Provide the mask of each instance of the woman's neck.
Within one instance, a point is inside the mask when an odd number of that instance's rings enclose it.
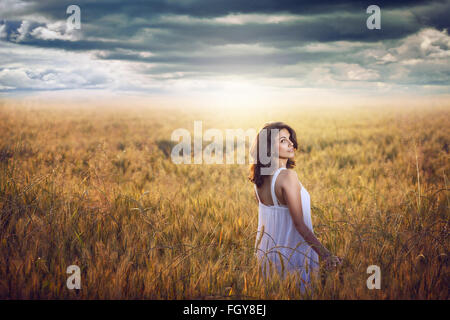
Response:
[[[287,163],[288,159],[279,159],[278,164],[278,168],[284,167],[285,168],[287,167]]]

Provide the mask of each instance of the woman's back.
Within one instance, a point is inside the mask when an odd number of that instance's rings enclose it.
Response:
[[[296,271],[300,271],[303,281],[308,283],[310,280],[310,273],[318,270],[318,258],[317,254],[302,237],[294,225],[287,205],[280,204],[276,195],[275,188],[276,181],[279,173],[287,168],[281,167],[276,170],[271,179],[266,179],[266,183],[270,183],[270,194],[273,205],[267,205],[261,202],[256,185],[255,190],[259,203],[258,226],[257,236],[255,242],[256,255],[260,262],[264,274],[268,275],[270,263],[277,269],[284,277],[287,272]],[[303,216],[303,220],[308,228],[313,231],[310,206],[310,198],[309,194],[299,181],[301,188],[301,197]],[[262,194],[267,204],[267,185],[261,188]],[[302,281],[301,290],[305,289]],[[279,189],[277,194],[281,195]]]
[[[256,185],[255,184],[256,189],[255,190],[258,201],[262,203],[267,206],[273,206],[274,204],[271,193],[271,183],[275,174],[271,175],[273,176],[268,176],[267,179],[264,179],[263,183],[260,187],[256,187]],[[275,187],[275,195],[280,205],[286,205],[286,204],[282,196],[281,189],[275,182],[274,189]],[[279,183],[279,181],[283,174],[281,169],[279,173],[280,177],[280,178],[277,179]]]

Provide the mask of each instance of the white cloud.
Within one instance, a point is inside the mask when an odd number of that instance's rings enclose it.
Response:
[[[401,59],[415,59],[419,58],[434,59],[444,59],[450,57],[450,37],[447,32],[447,30],[440,31],[432,28],[427,28],[413,35],[409,36],[403,40],[401,45],[391,50],[391,52]]]
[[[366,43],[357,42],[341,41],[335,41],[329,42],[324,43],[318,42],[309,43],[304,46],[294,48],[295,51],[312,52],[319,52],[323,53],[324,52],[337,53],[342,52],[359,50],[363,47],[367,47]]]
[[[11,35],[11,39],[16,42],[20,42],[24,40],[27,36],[29,29],[31,25],[30,21],[26,20],[24,20],[19,27],[16,32]]]
[[[380,58],[378,59],[380,60],[375,63],[379,64],[385,64],[390,63],[397,62],[397,58],[389,52]]]
[[[235,25],[242,25],[251,23],[264,24],[275,24],[289,22],[297,22],[306,20],[311,18],[303,15],[287,14],[230,14],[223,16],[212,18],[200,18],[184,15],[167,14],[159,17],[158,21],[166,23],[193,24],[212,24]]]
[[[63,55],[64,50],[24,47],[18,44],[4,42],[0,49],[0,59],[2,62],[2,69],[0,71],[0,85],[4,91],[6,88],[13,89],[23,89],[46,90],[64,89],[85,88],[103,88],[107,86],[112,86],[119,81],[121,77],[126,79],[123,68],[117,66],[113,63],[94,60],[90,53],[77,53],[65,52]]]
[[[47,24],[46,26],[41,26],[34,29],[32,31],[30,34],[32,37],[44,40],[62,40],[75,41],[80,38],[80,34],[77,30],[73,29],[68,29],[65,21],[58,21],[56,22]]]
[[[0,85],[5,86],[17,88],[43,88],[41,81],[37,79],[33,79],[28,76],[25,69],[21,68],[6,68],[0,71]]]
[[[23,20],[19,28],[15,32],[11,33],[11,40],[17,43],[22,42],[31,38],[46,40],[59,40],[76,41],[81,39],[82,35],[80,30],[71,29],[67,28],[66,21],[58,21],[51,23],[47,23],[43,26],[33,27],[33,24],[36,24],[36,21],[27,20]],[[0,25],[0,39],[6,38],[6,25]]]
[[[382,65],[396,63],[410,65],[414,65],[420,62],[429,61],[438,61],[448,64],[448,59],[450,56],[450,37],[448,34],[447,30],[440,31],[432,28],[427,28],[398,41],[394,46],[388,48],[386,44],[381,43],[375,48],[370,48],[360,51],[357,55],[363,58],[371,58],[375,59],[375,64]]]
[[[0,1],[0,13],[3,17],[7,17],[10,19],[16,16],[23,14],[27,9],[33,5],[32,3],[19,0],[4,0]]]
[[[6,39],[7,35],[6,30],[6,25],[0,25],[0,39]]]
[[[403,65],[408,65],[413,66],[424,61],[424,59],[406,59],[408,60],[404,60],[399,63]]]
[[[340,63],[336,63],[331,65],[332,71],[336,80],[347,81],[371,81],[379,79],[380,75],[377,71],[369,68],[364,68],[358,64]]]

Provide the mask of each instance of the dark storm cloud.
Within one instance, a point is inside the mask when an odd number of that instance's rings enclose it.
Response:
[[[42,1],[28,0],[22,2],[31,4],[19,12],[24,13],[38,13],[58,20],[63,16],[67,7],[72,4],[78,4],[84,12],[84,16],[90,21],[114,13],[122,13],[131,17],[150,17],[163,14],[173,14],[207,18],[222,16],[232,13],[240,13],[244,14],[255,13],[269,14],[274,13],[313,14],[334,13],[342,11],[347,12],[354,12],[365,10],[373,1],[348,1],[331,0],[313,1],[291,0],[263,0],[253,1],[231,0],[201,0],[171,1],[167,0],[135,1],[106,0],[94,1],[81,0],[75,1],[64,1],[58,0]],[[414,6],[428,4],[432,1],[422,0],[397,1],[393,0],[379,0],[375,3],[383,9],[404,8],[408,9]],[[434,1],[439,3],[444,1]]]
[[[224,0],[170,1],[166,0],[138,1],[83,1],[75,1],[81,9],[83,23],[96,26],[89,31],[95,34],[95,29],[106,31],[105,36],[111,37],[132,35],[145,26],[152,26],[153,19],[162,15],[184,15],[192,17],[207,18],[221,17],[230,14],[273,14],[277,13],[294,14],[309,16],[319,15],[318,19],[308,26],[316,28],[323,23],[323,33],[329,33],[328,37],[322,34],[314,40],[321,41],[327,38],[333,39],[342,36],[345,40],[346,34],[336,34],[335,28],[328,28],[330,23],[325,21],[320,15],[328,15],[327,19],[336,19],[338,24],[351,25],[365,27],[366,9],[374,1],[312,1],[260,0],[256,1]],[[413,32],[422,26],[430,26],[442,28],[448,27],[444,5],[448,10],[448,1],[386,1],[376,1],[377,5],[387,12],[394,9],[409,10],[419,10],[415,22],[416,26],[404,31],[392,22],[383,36],[394,37],[400,37],[406,32]],[[66,20],[66,8],[74,2],[57,0],[47,1],[33,1],[24,1],[27,5],[20,9],[10,12],[6,11],[0,14],[0,19],[14,20],[28,14],[39,15],[54,20]],[[102,18],[119,14],[122,21],[106,23]],[[343,14],[353,16],[347,21],[342,21]],[[364,35],[369,39],[375,36],[368,33]],[[132,22],[139,19],[138,23]]]
[[[111,47],[119,47],[114,41],[126,41],[146,28],[165,30],[164,34],[156,35],[149,47],[155,51],[174,46],[173,41],[181,47],[193,42],[197,43],[207,42],[214,45],[229,43],[267,43],[271,45],[291,46],[306,41],[336,41],[340,40],[359,41],[375,41],[401,38],[409,34],[416,32],[426,25],[441,28],[448,27],[448,1],[376,1],[383,11],[382,21],[383,28],[374,32],[366,28],[367,15],[365,11],[372,1],[298,1],[262,0],[256,1],[224,0],[170,1],[155,0],[151,1],[76,1],[81,9],[84,36],[102,38],[112,42]],[[184,15],[191,17],[211,18],[224,16],[228,14],[273,14],[275,13],[298,14],[309,18],[304,21],[288,22],[275,24],[251,23],[240,25],[226,25],[218,24],[160,22],[157,18],[163,15]],[[66,9],[73,1],[24,1],[29,5],[15,11],[8,18],[8,11],[0,14],[0,18],[10,23],[6,25],[18,24],[20,20],[15,20],[27,14],[44,17],[57,21],[63,21],[67,18]],[[78,46],[67,41],[50,42],[46,46],[76,50],[80,48],[85,50],[94,49],[102,49],[106,46],[99,41],[82,43]],[[390,9],[417,11],[412,17],[404,15],[402,11],[389,12]],[[42,41],[28,40],[22,44],[42,46]],[[8,35],[14,30],[9,28],[6,31]],[[126,42],[119,46],[129,48]],[[136,49],[142,46],[135,43]]]
[[[111,21],[109,26],[102,23],[97,29],[95,25],[87,25],[84,35],[101,38],[95,41],[81,40],[76,43],[69,41],[44,41],[35,38],[22,41],[22,44],[61,48],[72,50],[110,49],[121,48],[141,50],[150,50],[156,52],[171,50],[179,50],[183,52],[187,49],[194,49],[204,45],[247,44],[261,43],[272,46],[283,47],[297,46],[312,41],[326,42],[335,41],[361,41],[370,42],[401,38],[420,30],[420,26],[410,19],[399,14],[386,13],[383,17],[383,29],[374,31],[366,29],[366,14],[356,14],[344,16],[328,15],[323,15],[313,19],[306,19],[305,21],[283,22],[275,24],[247,23],[242,25],[169,22],[157,22],[139,23],[135,25],[118,28]],[[149,31],[150,37],[142,36],[141,42],[127,41],[133,36],[137,36],[145,28]],[[18,26],[20,22],[14,21],[14,25]]]

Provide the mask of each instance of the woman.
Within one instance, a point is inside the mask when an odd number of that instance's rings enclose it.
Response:
[[[318,270],[318,257],[324,260],[328,269],[336,266],[341,263],[340,259],[329,252],[320,242],[313,233],[310,205],[310,195],[300,182],[295,171],[291,169],[295,166],[294,155],[298,146],[295,131],[285,123],[279,122],[272,122],[266,124],[259,132],[252,147],[251,152],[254,162],[251,166],[249,180],[254,183],[256,198],[259,204],[258,231],[255,244],[256,254],[264,273],[267,274],[267,268],[273,264],[284,278],[287,272],[299,271],[302,279],[301,288],[302,293],[310,280],[310,275]]]

